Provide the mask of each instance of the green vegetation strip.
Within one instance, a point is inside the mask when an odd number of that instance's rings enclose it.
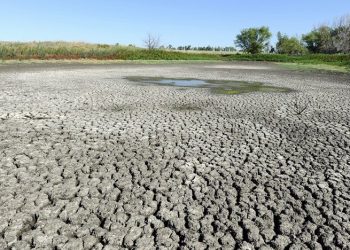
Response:
[[[331,71],[336,72],[347,73],[350,71],[349,68],[350,67],[334,65],[330,64],[314,64],[294,63],[276,63],[278,64],[285,68],[293,70],[304,71],[320,70],[325,71]]]
[[[346,72],[350,71],[350,54],[308,54],[295,56],[276,54],[240,54],[204,53],[187,53],[169,50],[150,50],[127,46],[96,44],[77,43],[55,42],[21,43],[16,43],[0,42],[0,60],[6,63],[9,60],[86,60],[105,61],[113,63],[121,61],[134,61],[150,63],[155,63],[169,61],[183,62],[188,61],[204,62],[211,61],[261,61],[287,63],[295,63],[307,65],[325,65],[342,67]],[[313,67],[316,69],[321,67]]]

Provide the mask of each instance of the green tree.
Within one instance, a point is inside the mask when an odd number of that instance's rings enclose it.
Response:
[[[312,53],[333,53],[337,50],[336,49],[333,44],[332,34],[333,32],[332,28],[327,26],[321,26],[319,27],[314,29],[310,32],[304,35],[303,35],[302,39],[305,43],[308,50]]]
[[[263,50],[268,48],[269,42],[270,39],[272,35],[268,27],[264,26],[263,26],[259,28],[253,28],[243,29],[240,34],[236,36],[235,44],[239,47],[244,51],[249,53],[256,54],[261,53]]]
[[[294,55],[298,55],[302,54],[306,52],[306,50],[302,43],[298,38],[294,37],[289,37],[286,35],[282,35],[279,31],[277,35],[278,40],[276,46],[277,53],[284,54]]]
[[[346,16],[344,16],[340,18],[334,26],[333,29],[332,35],[333,43],[335,47],[337,52],[348,53],[350,53],[350,15]]]

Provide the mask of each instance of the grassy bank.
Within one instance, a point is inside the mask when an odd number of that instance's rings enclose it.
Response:
[[[350,55],[342,54],[307,54],[298,56],[294,56],[277,54],[259,54],[255,55],[247,54],[236,54],[232,55],[228,55],[224,56],[227,60],[250,61],[263,61],[274,62],[287,63],[310,64],[323,64],[350,67]]]
[[[52,59],[61,60],[66,59],[70,60],[79,59],[113,60],[220,60],[221,55],[206,53],[195,53],[191,54],[187,53],[182,53],[174,51],[158,50],[148,50],[131,46],[108,45],[104,44],[71,43],[63,42],[44,42],[22,43],[8,43],[2,42],[0,45],[0,60],[23,60],[38,59],[43,60]]]
[[[293,56],[274,54],[260,54],[256,55],[236,53],[237,54],[208,53],[204,52],[188,53],[164,50],[148,50],[131,46],[125,46],[101,44],[76,43],[66,42],[38,42],[24,43],[0,42],[0,60],[4,61],[13,60],[81,60],[106,60],[110,61],[125,60],[171,60],[184,61],[188,60],[205,61],[263,61],[285,63],[294,63],[300,65],[327,65],[337,67],[341,67],[346,70],[350,70],[350,55],[337,54],[333,55],[323,54],[310,54],[299,56]]]
[[[283,63],[276,63],[287,69],[293,70],[304,71],[314,71],[312,70],[320,71],[318,70],[325,71],[330,71],[337,72],[346,73],[350,72],[350,68],[347,66],[343,66],[328,64],[314,64],[294,63],[285,63],[281,62]]]
[[[246,54],[236,54],[234,55],[225,56],[225,60],[236,61],[256,61],[275,62],[281,65],[286,68],[294,70],[317,70],[328,71],[341,72],[345,73],[350,72],[350,55],[342,54],[307,54],[298,56],[294,56],[277,54],[260,54],[256,55]]]

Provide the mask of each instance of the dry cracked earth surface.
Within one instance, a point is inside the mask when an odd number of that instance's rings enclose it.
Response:
[[[245,63],[158,65],[20,65],[0,66],[0,249],[278,249],[350,249],[350,177],[349,172],[350,156],[350,75],[320,72],[289,71],[272,64]],[[125,80],[129,76],[152,76],[226,80],[245,80],[262,82],[273,86],[288,87],[296,91],[289,93],[249,93],[238,95],[218,95],[204,88],[189,88],[138,84]]]

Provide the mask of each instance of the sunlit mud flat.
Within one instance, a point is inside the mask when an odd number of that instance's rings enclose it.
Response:
[[[350,90],[348,74],[289,71],[273,64],[261,63],[182,64],[180,65],[52,65],[5,65],[0,68],[0,249],[275,249],[347,249],[350,244],[350,158]],[[189,86],[168,79],[198,79]],[[250,91],[254,84],[259,88],[283,89],[287,91]],[[143,80],[156,78],[166,80],[162,83],[148,83]],[[237,83],[251,83],[247,92]],[[138,82],[132,81],[131,77],[143,78]]]

